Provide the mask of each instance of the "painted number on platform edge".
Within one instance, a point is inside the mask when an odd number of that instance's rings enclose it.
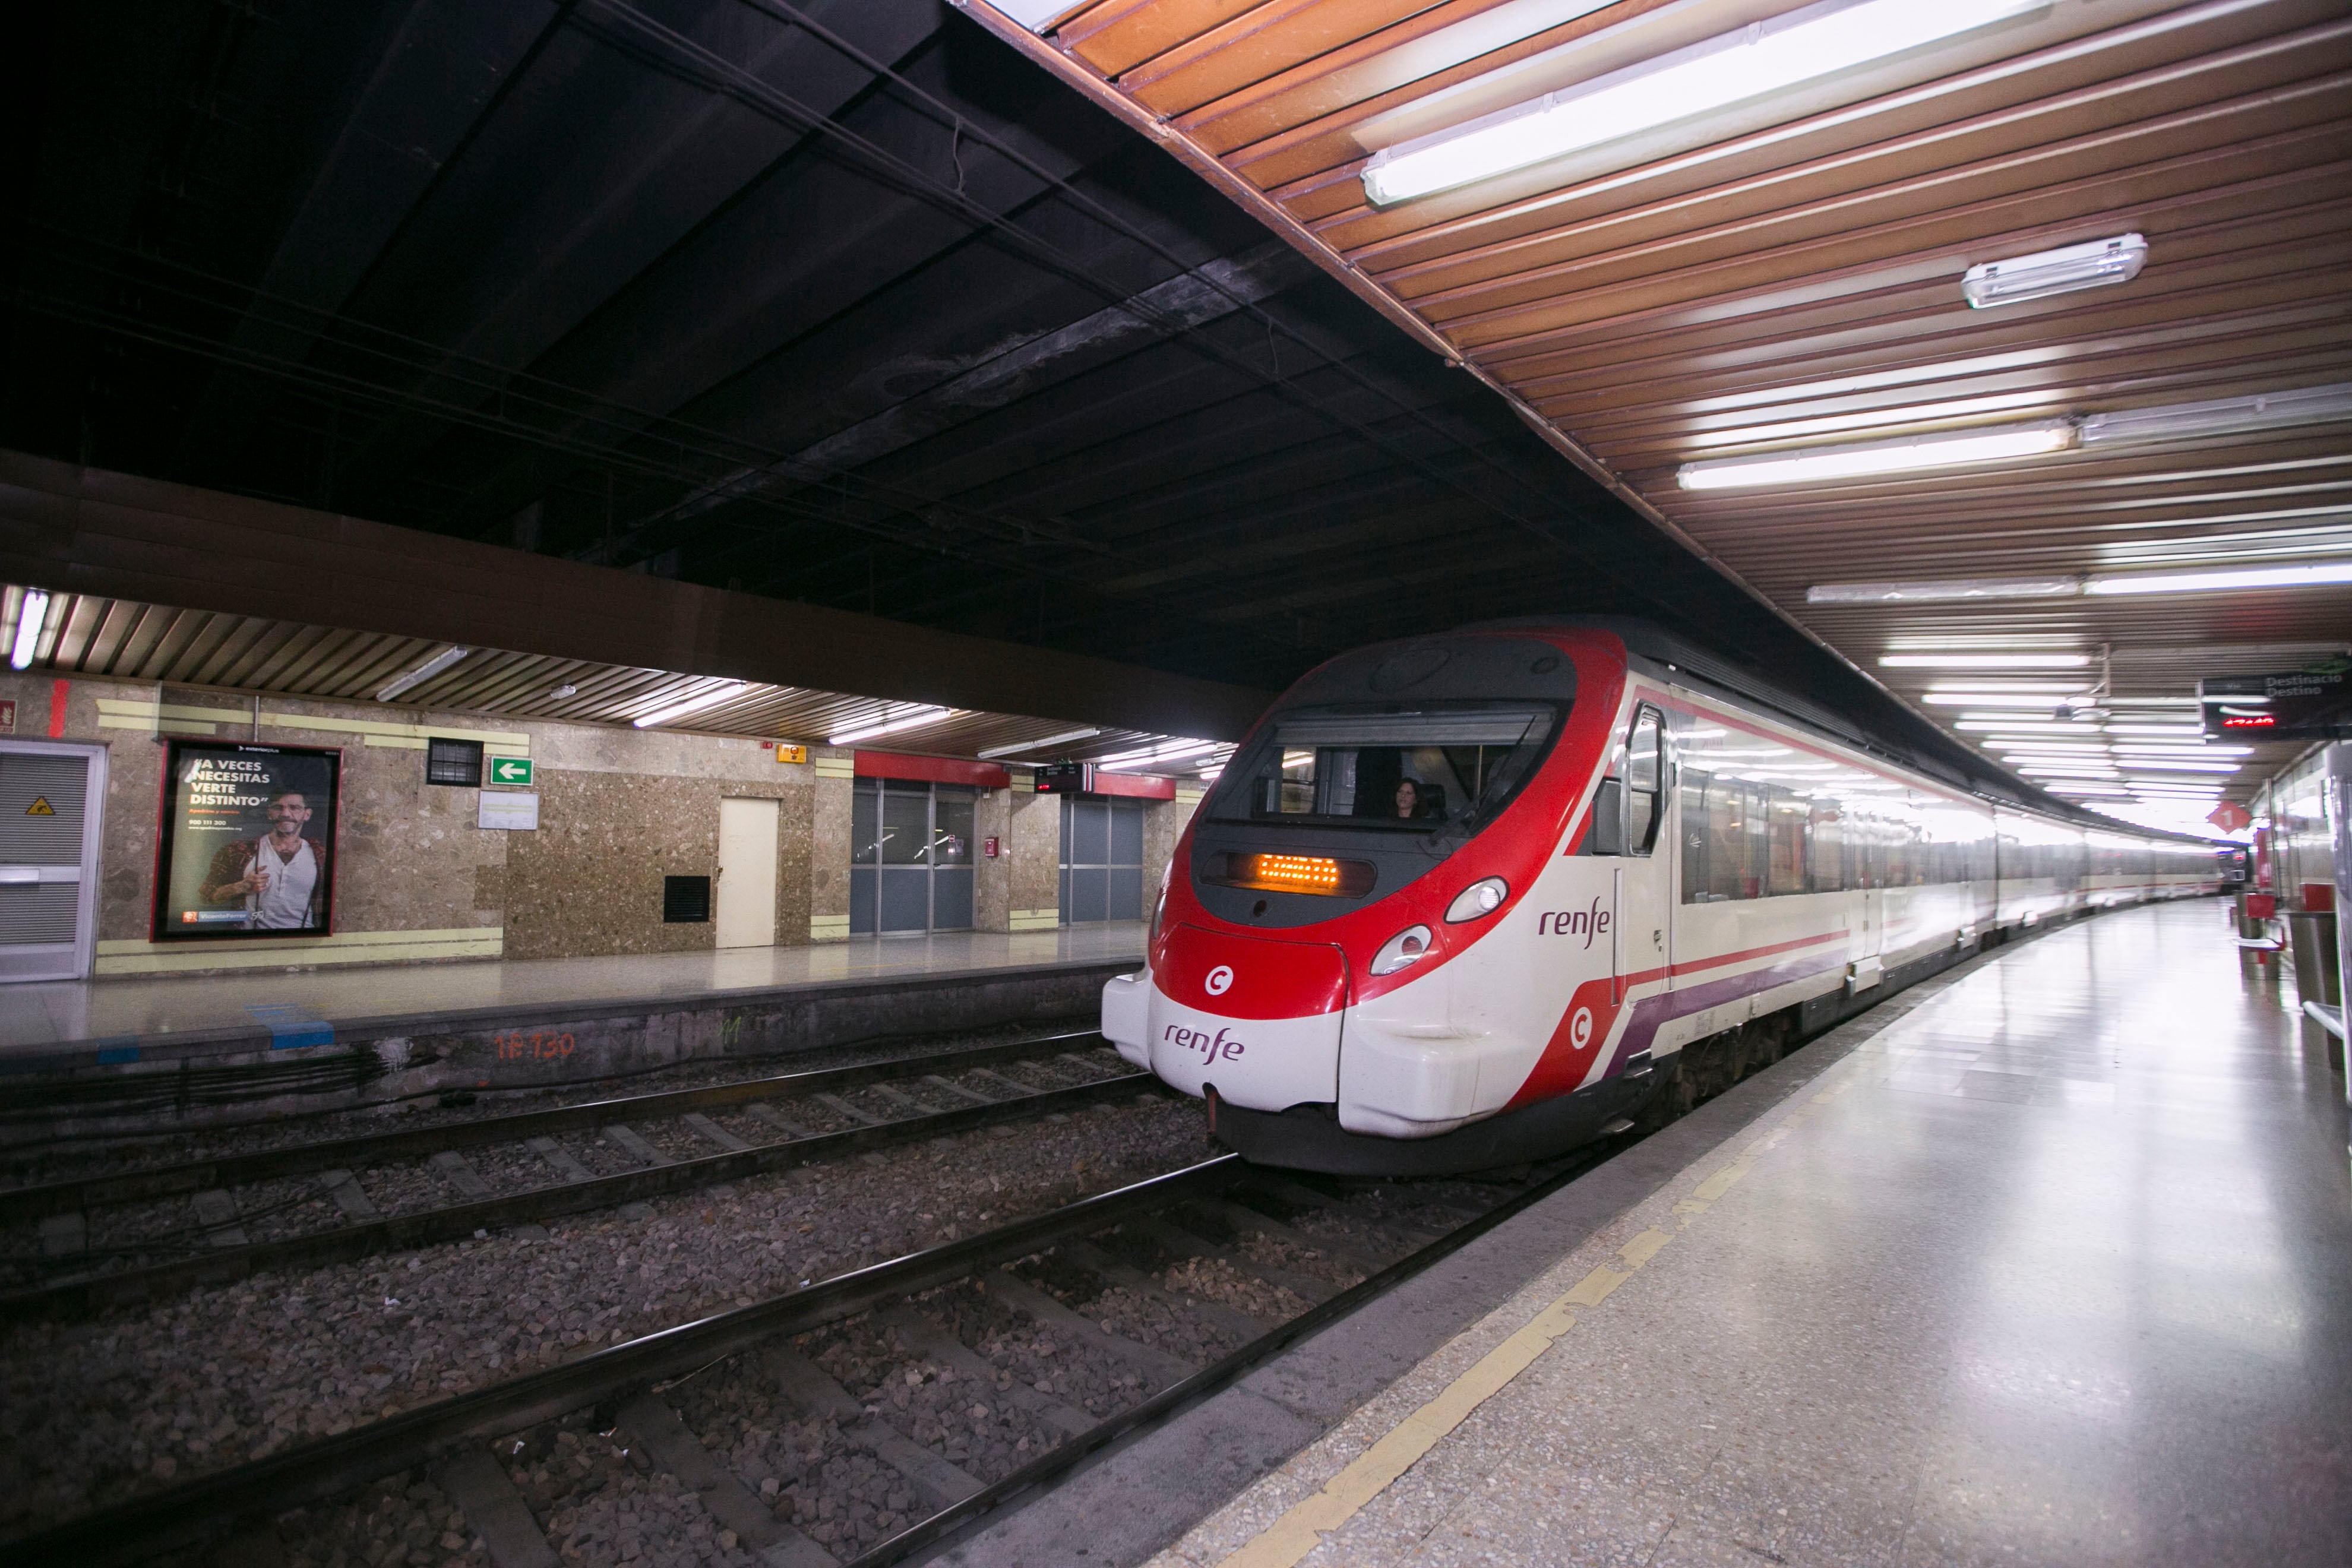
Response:
[[[568,1033],[559,1034],[538,1032],[526,1036],[518,1031],[496,1036],[497,1058],[500,1060],[552,1060],[570,1057],[576,1048],[573,1037]]]

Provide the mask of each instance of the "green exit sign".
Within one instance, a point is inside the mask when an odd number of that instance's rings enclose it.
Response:
[[[534,763],[530,758],[495,756],[488,759],[488,783],[502,785],[531,785],[534,781]]]

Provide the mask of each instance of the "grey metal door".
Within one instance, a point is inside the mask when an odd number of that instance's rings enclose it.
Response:
[[[94,938],[99,829],[104,790],[106,754],[103,748],[58,742],[0,742],[0,982],[82,978],[89,971]]]
[[[1065,797],[1061,826],[1060,918],[1062,925],[1142,920],[1143,803],[1132,800]]]
[[[974,898],[971,846],[975,796],[971,787],[860,778],[853,797],[851,933],[887,934],[970,929],[973,922]]]

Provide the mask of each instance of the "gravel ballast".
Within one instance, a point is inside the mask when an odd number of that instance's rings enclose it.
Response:
[[[1212,1156],[1197,1106],[1156,1093],[1063,1117],[885,1151],[651,1202],[649,1220],[608,1214],[558,1221],[546,1240],[502,1234],[284,1277],[263,1276],[75,1325],[20,1323],[0,1334],[0,1398],[11,1414],[0,1441],[0,1535],[42,1527],[195,1473],[241,1461],[571,1356],[906,1253]]]

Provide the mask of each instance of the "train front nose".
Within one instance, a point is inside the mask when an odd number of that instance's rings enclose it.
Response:
[[[1164,943],[1150,975],[1146,1042],[1150,1068],[1163,1081],[1197,1096],[1213,1085],[1222,1100],[1249,1109],[1277,1111],[1300,1103],[1337,1100],[1342,1013],[1348,994],[1347,962],[1337,946],[1228,935],[1180,925]]]

